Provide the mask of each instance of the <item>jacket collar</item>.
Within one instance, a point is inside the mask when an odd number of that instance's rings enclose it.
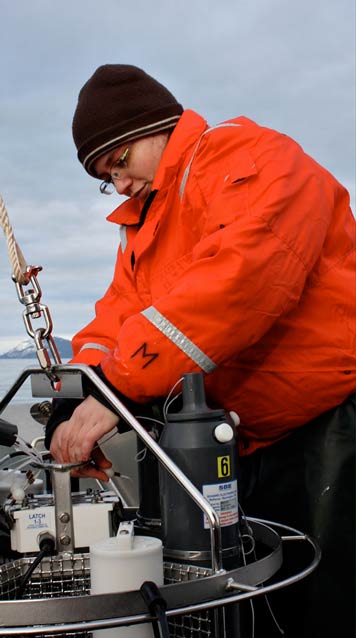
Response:
[[[208,126],[206,121],[198,114],[190,110],[185,110],[182,115],[171,135],[163,154],[152,186],[152,191],[159,191],[169,184],[173,176],[179,172],[189,160],[190,154],[200,136]],[[125,201],[114,210],[107,218],[108,221],[119,224],[128,225],[136,225],[140,223],[142,210],[145,204],[133,198]]]

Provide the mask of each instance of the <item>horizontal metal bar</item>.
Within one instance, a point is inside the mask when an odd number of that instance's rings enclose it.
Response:
[[[306,535],[304,534],[302,535],[298,535],[292,536],[294,535],[285,536],[281,536],[281,540],[284,541],[302,541],[306,540]]]
[[[253,586],[247,585],[243,583],[235,581],[233,578],[229,578],[226,585],[226,591],[237,590],[242,591],[246,591],[250,592],[254,591],[258,589],[256,586]]]

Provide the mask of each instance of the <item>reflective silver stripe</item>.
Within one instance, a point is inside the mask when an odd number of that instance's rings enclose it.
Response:
[[[179,348],[206,373],[210,373],[217,367],[215,363],[197,346],[155,308],[151,306],[140,313],[144,316],[159,330]]]
[[[90,160],[94,155],[96,159],[98,153],[104,154],[106,148],[111,148],[115,145],[119,147],[121,140],[123,144],[125,140],[129,138],[130,142],[137,138],[143,136],[145,133],[148,137],[152,130],[156,133],[175,125],[173,124],[181,118],[181,114],[179,114],[144,126],[125,133],[115,138],[111,139],[107,142],[97,147],[88,154],[82,161],[84,168],[89,169],[90,167]]]
[[[127,241],[126,226],[120,225],[119,228],[120,243],[122,251],[123,253],[125,250],[127,245]]]
[[[87,349],[95,349],[100,350],[106,353],[110,352],[110,349],[100,344],[96,343],[86,343],[81,347],[80,352]]]
[[[191,158],[184,172],[182,180],[180,186],[179,190],[180,200],[182,200],[184,193],[186,184],[189,174],[192,163],[201,141],[204,136],[208,133],[218,128],[227,127],[238,127],[242,125],[233,123],[226,122],[228,123],[221,123],[209,128],[205,131],[203,133],[199,139],[195,147]]]
[[[196,150],[197,150],[200,143],[200,139],[199,141],[195,148],[193,152],[193,154],[184,172],[182,180],[180,186],[179,190],[180,200],[182,201],[185,189],[186,184],[189,174],[191,166],[192,163],[195,156]]]

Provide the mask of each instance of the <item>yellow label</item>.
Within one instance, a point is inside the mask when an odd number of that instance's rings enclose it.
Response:
[[[231,466],[230,457],[228,454],[227,456],[223,456],[217,457],[217,461],[218,477],[221,478],[225,478],[230,476],[231,472]]]

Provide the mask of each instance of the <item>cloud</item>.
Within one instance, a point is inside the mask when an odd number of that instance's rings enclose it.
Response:
[[[115,226],[105,222],[105,217],[118,202],[115,198],[103,198],[98,192],[98,182],[89,178],[78,162],[71,134],[71,122],[80,88],[99,65],[108,62],[132,63],[142,67],[167,85],[184,106],[198,110],[211,124],[241,114],[294,137],[306,151],[335,175],[350,191],[355,207],[355,8],[349,0],[302,0],[292,3],[281,0],[222,0],[195,0],[189,3],[172,4],[162,0],[138,0],[133,4],[109,0],[103,5],[94,0],[54,3],[44,0],[18,1],[2,6],[0,121],[0,194],[4,197],[17,238],[28,261],[42,264],[45,270],[39,275],[44,301],[50,306],[57,334],[71,334],[92,317],[94,300],[101,296],[111,278],[118,240]],[[0,340],[12,336],[25,337],[22,319],[3,244],[0,250]]]

